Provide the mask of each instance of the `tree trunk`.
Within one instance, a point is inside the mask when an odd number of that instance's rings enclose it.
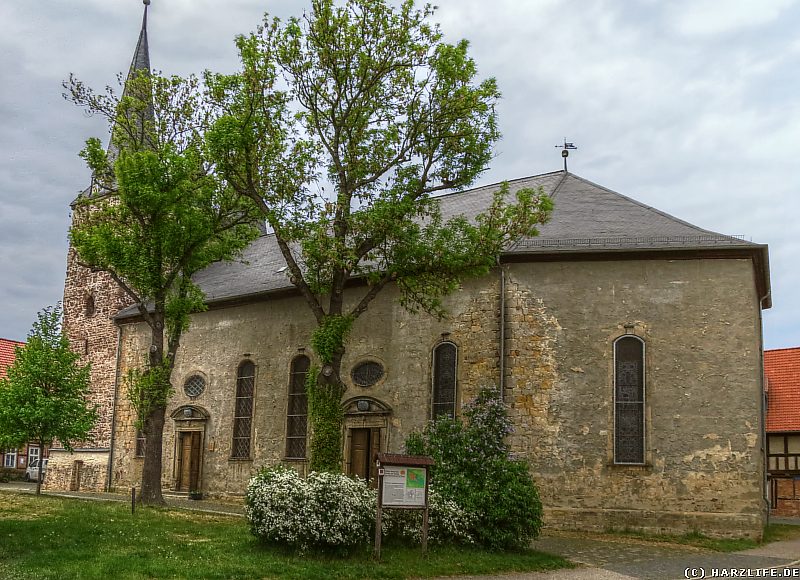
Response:
[[[344,416],[341,406],[341,400],[346,388],[341,379],[340,374],[344,349],[342,348],[336,351],[331,362],[325,365],[317,377],[315,393],[310,393],[309,417],[311,421],[310,467],[311,471],[322,471],[336,473],[342,472],[343,433]]]
[[[150,395],[158,398],[158,402],[153,403],[143,422],[143,429],[145,437],[145,452],[142,473],[140,501],[143,505],[165,505],[161,487],[162,465],[162,454],[163,430],[166,412],[166,397],[160,396],[170,389],[169,374],[166,378],[166,384],[162,384],[162,378],[159,374],[155,380],[157,387],[150,386],[157,391],[162,391]],[[151,344],[149,352],[149,373],[159,373],[161,367],[164,363],[164,333],[165,305],[163,297],[156,297],[154,310],[151,320]]]
[[[144,423],[145,445],[145,453],[142,471],[141,491],[138,500],[144,505],[165,505],[162,493],[161,481],[162,469],[162,453],[163,431],[166,413],[166,408],[161,405],[152,410],[146,418]]]

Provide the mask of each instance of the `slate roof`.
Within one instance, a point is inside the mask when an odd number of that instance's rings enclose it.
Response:
[[[0,378],[4,378],[6,375],[6,368],[12,365],[15,359],[15,350],[17,346],[23,346],[25,343],[8,339],[0,338]]]
[[[578,255],[614,252],[704,251],[711,250],[756,252],[763,261],[762,284],[768,292],[769,286],[767,247],[700,228],[570,173],[559,171],[515,180],[509,182],[510,193],[526,187],[541,187],[554,201],[555,207],[551,221],[540,228],[540,236],[520,240],[505,251],[504,256],[519,259],[535,259],[542,256],[559,256],[565,260],[569,254]],[[264,235],[254,241],[237,261],[215,263],[196,275],[195,281],[205,293],[209,303],[252,298],[293,288],[285,272],[285,263],[273,235]],[[475,216],[490,205],[493,194],[501,184],[494,184],[438,197],[444,219],[457,215]],[[133,306],[120,312],[117,318],[124,318],[138,314]]]
[[[800,431],[800,347],[769,350],[764,352],[764,369],[767,379],[768,402],[766,428],[768,432]]]
[[[552,220],[540,228],[540,235],[533,238],[524,238],[508,249],[507,254],[521,254],[562,252],[611,251],[637,249],[657,250],[670,249],[700,249],[714,247],[733,247],[752,248],[758,245],[737,238],[703,229],[570,173],[560,171],[521,179],[509,182],[511,194],[519,189],[542,187],[554,200],[555,208]],[[448,217],[457,213],[474,214],[488,207],[498,183],[461,193],[450,194],[441,198],[443,213]]]

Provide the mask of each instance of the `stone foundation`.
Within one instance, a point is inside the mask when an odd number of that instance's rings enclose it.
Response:
[[[615,531],[634,531],[654,535],[683,535],[694,532],[716,538],[747,538],[760,541],[765,522],[762,514],[682,512],[612,509],[589,510],[584,508],[575,509],[561,508],[550,508],[544,507],[544,525],[548,528],[561,530],[602,532]]]

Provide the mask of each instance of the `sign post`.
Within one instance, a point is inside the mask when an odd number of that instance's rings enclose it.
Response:
[[[376,514],[375,549],[375,558],[380,560],[382,534],[381,529],[383,508],[423,510],[422,549],[425,554],[427,550],[428,524],[428,513],[429,469],[434,463],[430,457],[383,453],[377,453],[378,481],[378,498]]]

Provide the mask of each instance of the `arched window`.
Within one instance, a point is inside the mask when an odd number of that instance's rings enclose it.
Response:
[[[236,383],[236,393],[233,428],[232,452],[231,457],[237,459],[250,459],[254,389],[255,367],[254,363],[250,361],[244,361],[239,365]]]
[[[432,415],[434,419],[442,414],[451,418],[455,417],[456,401],[457,351],[456,345],[450,342],[442,342],[434,348],[432,376],[433,380],[432,399]]]
[[[306,455],[307,427],[307,397],[305,387],[306,380],[310,366],[310,358],[304,355],[299,355],[292,360],[290,374],[287,414],[286,457],[296,459],[304,459]]]
[[[614,341],[614,462],[620,464],[645,464],[645,404],[644,343],[640,338],[633,336],[624,336]]]

